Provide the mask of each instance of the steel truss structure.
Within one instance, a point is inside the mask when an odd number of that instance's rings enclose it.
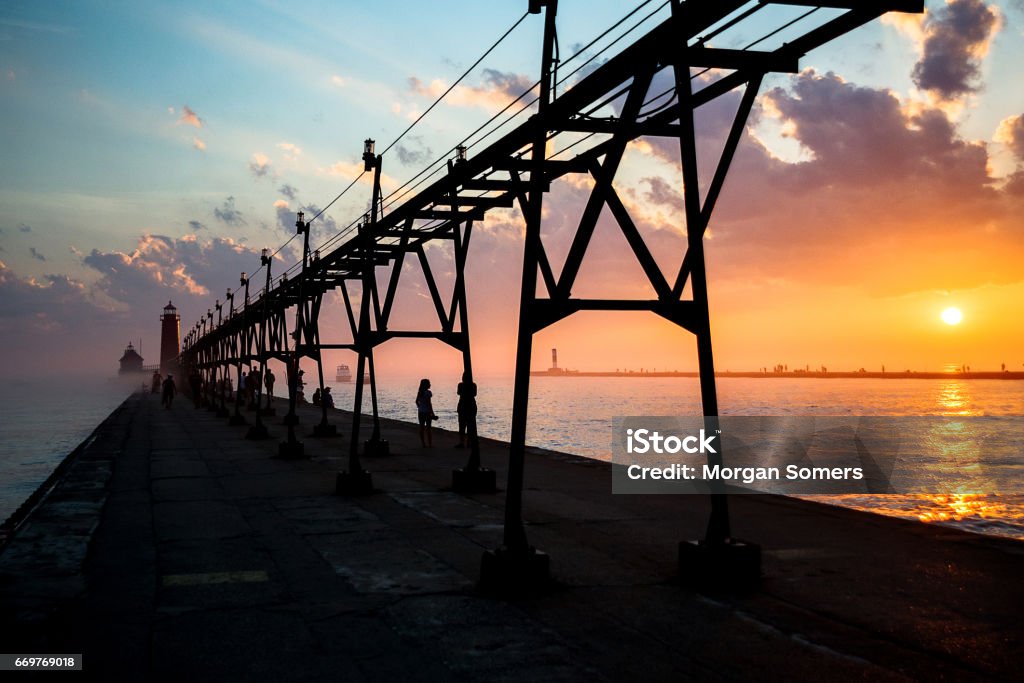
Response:
[[[368,145],[363,161],[374,174],[372,206],[355,236],[326,254],[309,254],[309,225],[300,213],[296,228],[305,235],[301,272],[272,286],[269,274],[259,299],[249,302],[247,279],[245,303],[214,325],[211,313],[186,339],[180,362],[205,374],[211,382],[275,358],[289,367],[289,440],[281,445],[281,455],[302,455],[294,434],[298,357],[315,359],[323,388],[322,350],[347,349],[359,354],[346,472],[339,473],[338,492],[352,494],[371,492],[370,474],[362,468],[360,443],[363,378],[368,374],[374,420],[366,452],[384,452],[378,417],[373,356],[374,348],[394,338],[437,339],[462,352],[466,379],[473,381],[465,273],[473,227],[492,209],[518,207],[525,219],[525,230],[503,547],[484,557],[484,579],[512,583],[546,572],[546,558],[529,545],[523,522],[522,498],[533,335],[578,311],[651,311],[696,336],[703,413],[708,420],[718,416],[703,239],[764,76],[771,72],[795,73],[804,54],[890,11],[922,13],[923,0],[671,0],[671,16],[556,97],[555,47],[557,0],[530,0],[530,12],[545,14],[537,111],[526,121],[469,158],[449,161],[445,175],[384,213],[380,185],[382,158]],[[629,143],[644,136],[678,140],[683,182],[681,190],[687,239],[677,275],[667,279],[613,184]],[[656,296],[650,300],[574,298],[573,290],[604,207],[609,209],[638,263]],[[754,21],[767,7],[824,8],[827,18],[771,50],[712,48],[710,39]],[[542,237],[543,205],[552,183],[573,175],[588,178],[592,186],[560,271],[556,272]],[[736,91],[743,93],[707,188],[700,188],[694,115],[699,108]],[[407,256],[418,263],[430,293],[438,327],[431,329],[395,329],[390,318]],[[318,323],[325,293],[340,290],[352,342],[322,343]],[[725,549],[732,543],[726,495],[713,494],[704,548]],[[452,296],[443,298],[425,251],[427,244],[450,245],[456,267]],[[473,424],[469,463],[456,475],[456,489],[494,488],[493,472],[483,469]],[[664,72],[674,84],[668,103],[644,113],[655,77]],[[562,159],[548,151],[552,139],[573,140],[574,157]],[[318,429],[331,434],[325,408]],[[295,309],[295,322],[289,334],[286,314]],[[360,290],[358,309],[353,304],[353,286]],[[695,68],[708,76],[695,79]]]

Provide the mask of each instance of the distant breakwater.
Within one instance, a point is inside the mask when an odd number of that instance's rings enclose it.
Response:
[[[717,378],[789,379],[813,378],[818,379],[927,379],[960,380],[1024,380],[1024,372],[999,371],[981,372],[921,372],[908,370],[903,372],[877,372],[859,371],[849,372],[791,371],[787,372],[727,371],[715,372]],[[550,370],[531,371],[531,376],[546,377],[615,377],[638,378],[699,378],[699,372],[659,371],[600,371]]]

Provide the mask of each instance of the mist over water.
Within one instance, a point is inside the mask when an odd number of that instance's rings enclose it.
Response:
[[[3,380],[4,391],[0,393],[0,520],[4,520],[49,477],[56,466],[102,422],[138,386],[134,380],[85,375],[55,375],[47,378],[10,378]]]

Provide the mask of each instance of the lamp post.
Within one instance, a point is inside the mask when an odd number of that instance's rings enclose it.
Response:
[[[218,318],[218,333],[222,336],[218,340],[218,347],[221,351],[218,355],[218,364],[220,368],[220,375],[219,396],[220,400],[217,412],[217,417],[228,417],[229,412],[226,406],[226,395],[228,379],[228,359],[224,356],[227,346],[223,337],[224,331],[222,327],[223,320],[222,315],[223,303],[217,300],[216,307]],[[230,290],[227,295],[230,297]]]
[[[247,274],[243,271],[240,278],[240,286],[244,287],[244,295],[242,312],[241,335],[241,347],[238,351],[237,364],[237,387],[235,401],[235,411],[230,421],[230,425],[237,426],[248,425],[247,421],[240,411],[243,398],[242,373],[242,355],[248,353],[248,281]]]
[[[197,369],[200,360],[199,355],[201,351],[199,340],[200,321],[196,320],[191,331],[193,353],[191,354],[190,361],[187,368],[183,368],[184,376],[180,379],[184,382],[183,387],[188,384],[188,389],[189,395],[194,404],[194,407],[198,409],[200,402],[200,397],[197,392],[193,389],[190,381]]]
[[[298,420],[296,413],[299,368],[305,318],[304,313],[306,305],[304,297],[304,291],[307,261],[309,249],[309,223],[304,221],[304,212],[298,211],[295,225],[297,233],[304,236],[302,258],[302,268],[298,288],[298,302],[294,334],[294,353],[293,358],[289,365],[287,375],[289,395],[289,411],[285,419],[288,429],[287,440],[279,445],[279,457],[286,458],[299,458],[304,457],[304,444],[296,439],[295,432],[295,425]]]
[[[234,356],[234,360],[236,367],[236,384],[234,401],[235,407],[235,411],[230,417],[229,424],[235,424],[235,417],[239,415],[238,410],[238,396],[240,393],[240,374],[241,370],[240,351],[237,341],[237,337],[233,337],[233,341],[230,348]],[[230,322],[235,317],[234,304],[234,293],[229,286],[225,295],[228,306],[227,320]],[[230,359],[226,359],[226,366],[230,364]],[[227,376],[229,376],[229,370],[226,370]],[[226,384],[225,389],[228,388]]]
[[[272,259],[267,248],[263,248],[261,252],[261,265],[266,268],[266,276],[260,325],[260,333],[258,349],[258,355],[260,363],[261,371],[256,381],[256,417],[255,422],[250,428],[246,436],[247,439],[268,439],[269,435],[261,417],[262,383],[267,369],[266,344],[266,330],[268,310],[268,303],[271,274],[271,265]]]
[[[206,353],[205,384],[205,402],[207,409],[214,413],[217,409],[216,394],[216,378],[217,376],[214,343],[212,338],[215,330],[213,322],[214,318],[212,309],[208,309],[206,316],[209,324],[205,345]]]
[[[195,410],[199,408],[201,404],[201,394],[197,383],[193,381],[194,377],[199,373],[200,356],[202,349],[200,332],[202,324],[200,320],[197,320],[193,327],[192,334],[194,342],[195,351],[190,366],[187,370],[187,375],[184,379],[188,384],[190,396],[193,401]]]

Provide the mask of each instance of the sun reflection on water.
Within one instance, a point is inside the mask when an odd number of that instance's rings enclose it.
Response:
[[[848,494],[842,495],[801,496],[809,499],[875,513],[928,523],[947,524],[971,531],[1024,540],[1024,496],[1000,496],[988,494]]]
[[[1006,466],[1007,462],[1020,461],[1020,447],[1006,442],[1002,431],[1007,425],[998,418],[991,422],[957,418],[985,417],[985,411],[980,409],[972,393],[970,383],[960,380],[941,382],[934,390],[934,413],[953,419],[928,423],[924,430],[918,432],[911,450],[915,459],[925,470],[914,475],[932,478],[939,493],[861,494],[802,496],[822,502],[917,521],[951,526],[980,533],[1024,540],[1024,495],[1014,494],[995,495],[977,492],[997,490],[999,482],[991,480],[995,466]],[[948,486],[955,481],[958,485]]]
[[[972,408],[973,401],[966,382],[958,381],[950,381],[939,384],[936,402],[942,415],[959,416],[983,415],[983,412]]]

